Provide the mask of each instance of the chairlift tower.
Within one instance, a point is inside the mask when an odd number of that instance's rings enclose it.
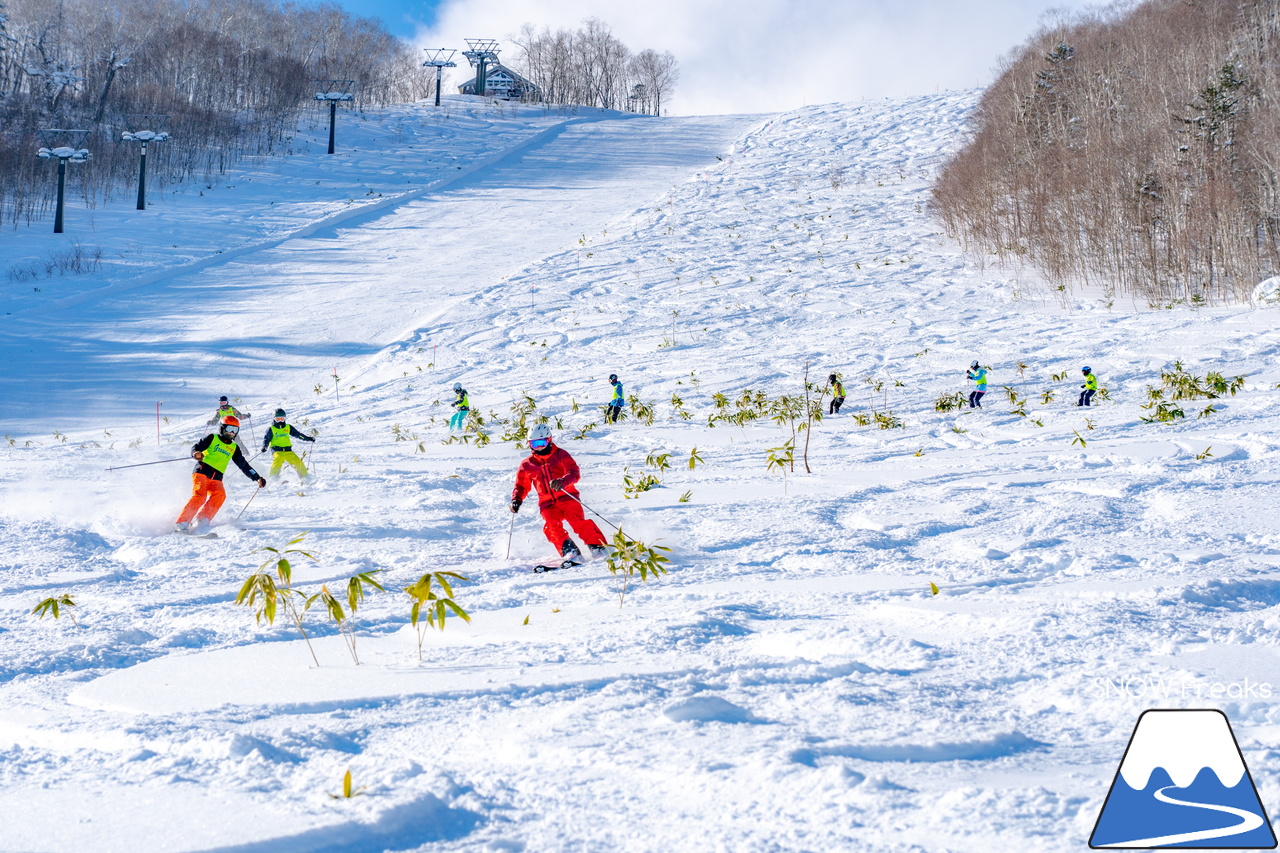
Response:
[[[141,146],[138,190],[136,210],[146,210],[146,161],[148,144],[162,141],[169,138],[169,134],[163,130],[170,117],[166,115],[129,115],[128,120],[129,129],[122,132],[122,140],[139,142]]]
[[[90,159],[91,153],[86,149],[80,147],[89,134],[90,130],[48,128],[37,130],[42,144],[36,155],[42,159],[57,158],[59,162],[57,194],[55,213],[54,233],[63,233],[63,213],[64,209],[66,165],[68,161],[82,163]]]
[[[498,64],[498,57],[497,40],[489,39],[465,39],[470,49],[462,53],[476,69],[475,88],[475,95],[486,95],[485,83],[489,66]]]
[[[322,90],[315,93],[314,100],[318,102],[327,102],[329,107],[330,120],[328,154],[335,154],[335,138],[336,108],[339,102],[347,102],[353,100],[350,90],[355,80],[316,80]]]
[[[441,103],[441,81],[442,69],[446,67],[452,68],[458,65],[453,61],[453,57],[458,51],[450,49],[424,49],[428,54],[428,59],[423,63],[423,67],[435,67],[436,74],[435,106],[439,107]]]

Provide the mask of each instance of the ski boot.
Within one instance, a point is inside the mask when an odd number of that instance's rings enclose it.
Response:
[[[566,539],[561,547],[562,567],[577,566],[582,564],[583,558],[580,550],[572,539]]]

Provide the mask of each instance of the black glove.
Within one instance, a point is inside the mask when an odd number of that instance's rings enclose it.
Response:
[[[257,481],[259,488],[264,488],[267,486],[267,482],[265,478],[259,477]]]
[[[553,491],[560,491],[564,485],[564,481],[561,477],[550,481],[549,485]]]
[[[510,509],[512,513],[518,513],[520,507],[522,503],[522,500],[517,498],[512,498],[510,505]]]

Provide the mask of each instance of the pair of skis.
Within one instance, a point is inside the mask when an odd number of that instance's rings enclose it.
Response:
[[[583,565],[581,559],[573,556],[566,556],[557,564],[546,563],[544,564],[537,564],[531,569],[535,573],[542,573],[577,567]]]

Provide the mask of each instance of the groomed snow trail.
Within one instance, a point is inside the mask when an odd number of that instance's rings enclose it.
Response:
[[[209,378],[230,389],[247,388],[270,395],[284,393],[291,382],[279,379],[305,369],[317,372],[359,363],[480,288],[646,203],[726,148],[751,119],[675,119],[661,123],[608,113],[565,118],[477,164],[466,162],[463,176],[404,203],[346,216],[337,224],[306,226],[300,236],[233,253],[225,262],[207,258],[195,268],[114,293],[81,296],[72,308],[27,312],[4,320],[11,350],[29,367],[3,379],[2,393],[11,403],[6,421],[13,429],[107,417],[127,406],[137,412],[159,399],[176,408],[206,405]],[[121,394],[120,375],[128,376],[132,399]],[[409,173],[426,180],[431,171],[407,165]],[[224,222],[209,229],[215,233],[235,228]]]
[[[974,96],[968,93],[804,109],[765,121],[585,122],[567,127],[447,191],[455,215],[434,218],[427,198],[260,252],[290,298],[351,312],[339,401],[319,342],[290,331],[299,352],[245,342],[275,303],[247,263],[216,264],[208,274],[239,306],[221,332],[190,319],[173,351],[282,353],[274,368],[242,359],[191,376],[160,448],[145,417],[74,421],[48,422],[1,447],[4,526],[0,527],[0,809],[7,816],[0,850],[683,850],[1072,851],[1083,849],[1138,714],[1149,707],[1220,707],[1229,714],[1264,803],[1280,802],[1280,785],[1264,770],[1280,743],[1280,520],[1266,509],[1280,499],[1275,310],[1157,309],[1083,296],[1057,301],[967,262],[927,213],[929,181],[961,140]],[[673,547],[671,573],[618,598],[602,564],[540,578],[526,568],[549,552],[530,504],[516,519],[512,561],[506,561],[509,484],[521,454],[496,423],[528,394],[584,469],[583,501],[643,540]],[[313,485],[276,482],[216,541],[161,536],[190,488],[186,463],[105,474],[104,466],[181,455],[218,393],[238,393],[255,413],[281,405],[318,437]],[[321,561],[296,567],[307,590],[377,567],[387,587],[359,611],[360,667],[352,666],[332,627],[312,618],[319,669],[284,625],[258,627],[231,599],[263,554],[303,531]],[[542,204],[596,219],[568,237],[533,219],[514,226],[503,262],[455,278],[444,295],[411,296],[426,256],[396,240],[409,225],[444,252],[496,217],[495,198],[519,207],[521,174],[537,175]],[[790,436],[768,420],[707,428],[715,393],[800,393],[806,361],[815,379],[839,369],[850,394],[842,414],[814,426],[808,474],[769,471],[765,456]],[[1177,359],[1195,373],[1247,374],[1244,391],[1174,424],[1142,424],[1146,387]],[[456,569],[475,581],[456,590],[474,620],[428,636],[420,665],[402,588],[430,568]],[[98,326],[77,306],[66,320],[104,338],[126,323],[180,315],[184,288],[204,285],[204,276],[141,288],[140,300],[103,301]],[[574,171],[634,128],[707,155],[668,162],[648,153],[652,181],[618,163]],[[491,445],[442,444],[451,384],[461,380],[494,432]],[[599,426],[610,371],[657,411],[656,422]],[[937,414],[933,401],[962,387],[971,359],[993,366],[983,411]],[[101,376],[141,399],[168,373],[118,365]],[[1085,412],[1072,405],[1081,364],[1092,364],[1112,398]],[[42,596],[73,592],[82,627],[28,615]],[[658,473],[663,486],[625,499],[623,476]],[[40,365],[18,357],[12,387],[34,386]],[[225,523],[252,494],[234,471]],[[348,767],[365,795],[332,801]],[[880,430],[855,418],[890,411],[903,425]],[[362,288],[373,264],[398,297]],[[1002,385],[1026,397],[1027,416],[1011,413]],[[645,459],[664,452],[672,467],[659,473]]]

